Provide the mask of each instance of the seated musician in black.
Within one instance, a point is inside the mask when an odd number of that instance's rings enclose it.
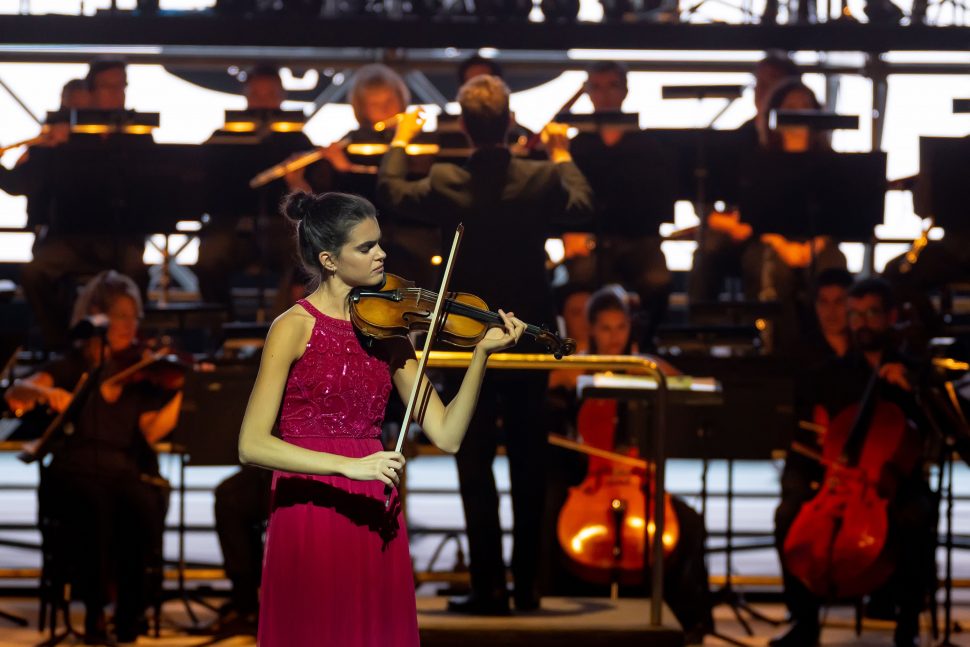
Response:
[[[149,586],[160,587],[162,537],[168,487],[159,477],[157,460],[151,445],[166,436],[176,425],[182,398],[180,391],[171,391],[144,381],[114,384],[105,380],[143,357],[136,335],[142,311],[139,291],[132,280],[111,270],[98,275],[82,291],[76,307],[75,330],[96,328],[87,318],[106,320],[103,337],[97,334],[78,342],[69,354],[14,384],[4,396],[12,410],[26,410],[44,403],[56,412],[64,411],[72,400],[72,392],[85,372],[90,386],[76,396],[83,399],[70,423],[73,432],[56,435],[44,448],[33,448],[38,454],[53,453],[50,465],[42,471],[39,505],[40,514],[56,520],[71,537],[65,543],[70,555],[60,555],[61,562],[74,569],[80,595],[85,604],[85,643],[101,644],[108,639],[104,612],[112,582],[116,582],[115,625],[119,643],[135,643],[142,620]]]
[[[705,560],[706,530],[704,519],[683,498],[672,496],[672,505],[680,531],[676,546],[664,563],[664,599],[685,630],[685,645],[702,644],[704,635],[714,630],[708,574]],[[573,568],[557,539],[557,526],[560,512],[567,499],[568,487],[578,485],[587,474],[588,466],[584,455],[553,446],[550,450],[548,490],[543,552],[546,584],[549,594],[568,595],[598,595],[606,593],[604,587],[589,584],[573,573]],[[585,311],[589,334],[586,352],[607,355],[636,355],[638,350],[632,335],[632,321],[629,295],[620,285],[604,286],[589,297]],[[569,412],[567,426],[572,428],[578,419],[579,408],[576,396],[576,382],[581,370],[555,370],[550,373],[549,396],[555,408]],[[631,424],[621,424],[627,416],[627,410],[620,402],[614,438],[615,446],[607,449],[623,453],[623,448],[638,447],[638,439],[632,436]],[[658,361],[666,374],[677,374],[676,369],[659,358],[650,358]],[[567,435],[578,436],[575,429],[567,430]],[[643,594],[643,588],[638,588],[633,594]]]
[[[290,190],[325,191],[329,180],[328,168],[318,164],[292,172],[256,191],[247,186],[248,180],[262,170],[313,149],[313,144],[303,131],[285,132],[268,131],[256,138],[250,133],[235,133],[218,129],[204,147],[210,193],[208,200],[209,222],[201,232],[198,260],[194,267],[202,299],[207,302],[226,304],[232,313],[231,286],[233,272],[243,270],[255,273],[274,272],[281,276],[279,299],[271,306],[274,312],[282,311],[303,295],[302,285],[295,295],[289,293],[296,267],[291,252],[293,232],[291,224],[279,214],[278,206],[284,194]],[[287,95],[277,67],[263,64],[249,69],[242,84],[242,94],[246,97],[247,111],[279,111]]]
[[[741,276],[741,255],[743,247],[737,234],[745,233],[733,228],[709,227],[704,236],[703,245],[698,247],[694,254],[688,285],[688,293],[691,301],[717,301],[721,292],[725,276]],[[737,130],[739,145],[752,151],[759,147],[761,124],[766,124],[769,101],[775,88],[783,82],[790,80],[800,81],[801,73],[797,65],[788,57],[777,54],[769,54],[757,63],[753,71],[755,116],[740,126]],[[711,213],[708,220],[716,220],[718,216]]]
[[[776,331],[776,346],[786,353],[795,349],[800,341],[806,313],[810,311],[810,287],[817,274],[829,268],[846,268],[846,260],[836,241],[828,236],[817,236],[808,241],[791,240],[780,234],[769,232],[756,235],[738,212],[712,214],[708,219],[709,233],[731,240],[732,250],[722,246],[719,253],[730,255],[736,254],[739,259],[743,291],[747,300],[780,303],[783,309]],[[759,146],[761,150],[796,154],[817,151],[830,151],[831,147],[827,133],[814,131],[802,126],[771,128],[767,116],[774,110],[818,110],[822,107],[811,90],[794,77],[779,83],[766,100],[766,105],[758,117]],[[709,272],[719,261],[709,256],[694,268],[702,276],[692,279],[692,295],[710,292],[697,286],[716,275]],[[779,224],[788,216],[784,213],[778,213]]]
[[[9,169],[0,164],[0,190],[13,195],[27,195],[27,217],[26,228],[35,234],[35,244],[44,237],[47,224],[46,213],[47,206],[46,197],[40,193],[42,177],[38,173],[38,166],[42,165],[48,149],[66,142],[70,135],[68,123],[46,124],[47,131],[37,142],[28,147],[17,160],[13,168]],[[71,79],[62,87],[59,111],[66,111],[89,108],[91,104],[91,95],[84,79]],[[42,159],[40,165],[33,159],[38,156]]]
[[[824,412],[823,419],[831,420],[847,407],[860,401],[873,371],[879,371],[878,397],[900,407],[921,433],[920,416],[912,390],[915,379],[904,357],[893,346],[892,329],[898,315],[891,286],[881,279],[867,279],[856,284],[849,291],[847,309],[851,341],[849,350],[844,356],[831,358],[816,370],[813,379],[803,385],[799,398],[803,416],[811,417],[813,411]],[[900,447],[898,467],[892,465],[899,482],[889,504],[889,534],[899,558],[888,586],[896,606],[895,646],[912,647],[918,637],[918,617],[928,595],[934,574],[933,557],[936,533],[936,500],[930,491],[923,471],[922,448],[914,437],[912,446]],[[785,601],[789,609],[792,625],[788,632],[769,643],[776,647],[809,647],[818,643],[820,633],[819,612],[822,601],[786,569],[783,547],[789,531],[804,503],[813,498],[824,475],[824,468],[793,452],[786,464],[782,482],[782,499],[775,516],[776,538],[784,573]]]
[[[660,146],[645,134],[603,125],[594,133],[579,133],[571,143],[574,158],[593,188],[597,204],[596,251],[597,276],[600,283],[615,282],[639,294],[644,321],[638,327],[638,340],[645,349],[652,348],[654,332],[666,313],[672,279],[661,244],[656,215],[660,213],[673,214],[673,199],[665,189],[671,184],[667,161]],[[619,62],[603,61],[590,66],[585,87],[595,113],[620,112],[628,91],[626,67]]]
[[[49,171],[53,147],[63,144],[68,138],[62,127],[53,127],[46,147],[35,147],[27,160],[9,173],[0,174],[0,188],[9,193],[28,196],[28,226],[37,229],[32,260],[24,266],[21,279],[23,290],[42,335],[45,349],[57,351],[66,347],[69,314],[76,287],[72,280],[108,269],[115,269],[131,277],[144,292],[148,283],[148,273],[142,259],[144,251],[144,236],[127,233],[110,236],[85,231],[86,223],[73,221],[63,210],[55,212]],[[63,97],[73,103],[63,107],[119,111],[125,109],[127,80],[126,63],[116,59],[101,59],[91,63],[85,81],[87,92],[68,92]],[[132,141],[140,144],[153,142],[150,135],[111,134],[107,135],[84,135],[74,134],[69,137],[90,141],[103,139]]]
[[[551,162],[513,158],[505,142],[511,119],[508,88],[499,78],[482,75],[467,82],[459,92],[462,125],[475,149],[464,167],[446,163],[434,163],[427,178],[409,181],[405,147],[421,130],[422,121],[418,113],[407,113],[399,123],[391,148],[382,161],[378,178],[378,195],[384,205],[405,217],[423,218],[452,232],[460,221],[466,230],[453,273],[452,288],[478,294],[487,304],[514,303],[516,316],[537,325],[553,324],[555,313],[545,262],[544,243],[551,229],[583,224],[593,215],[591,189],[570,156],[565,126],[550,123],[544,131]],[[463,444],[456,457],[468,531],[472,597],[454,601],[448,607],[454,611],[491,615],[510,613],[498,511],[498,499],[492,467],[499,439],[501,418],[508,453],[514,514],[512,570],[515,582],[514,599],[517,611],[534,611],[540,604],[537,582],[544,481],[543,464],[546,442],[542,421],[547,375],[534,371],[505,371],[485,379],[476,411]]]

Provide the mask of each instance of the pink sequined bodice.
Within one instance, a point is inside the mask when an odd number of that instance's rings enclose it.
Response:
[[[391,387],[390,369],[387,363],[367,353],[362,347],[351,322],[332,318],[320,312],[304,299],[298,302],[316,321],[304,355],[293,365],[286,384],[280,419],[280,431],[283,438],[313,437],[374,438],[380,436],[382,422]]]

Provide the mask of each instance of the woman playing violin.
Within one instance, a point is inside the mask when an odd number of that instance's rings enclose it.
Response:
[[[380,441],[382,419],[392,386],[406,400],[418,373],[411,342],[399,337],[363,343],[350,320],[350,298],[353,288],[381,285],[384,277],[385,254],[374,207],[362,197],[336,193],[317,195],[296,193],[288,198],[282,210],[297,223],[299,254],[317,284],[310,295],[275,320],[266,339],[261,364],[242,425],[239,442],[240,461],[274,471],[272,503],[265,550],[258,641],[264,647],[280,645],[418,645],[418,635],[413,582],[405,524],[396,494],[386,506],[384,488],[398,484],[405,458],[398,452],[384,451]],[[426,381],[426,405],[419,410],[418,421],[434,444],[452,454],[459,449],[475,407],[489,354],[515,345],[526,326],[514,316],[500,312],[503,328],[492,328],[475,348],[459,392],[446,407]],[[279,438],[271,433],[278,418]]]
[[[130,278],[109,270],[97,275],[80,294],[73,317],[75,325],[92,316],[101,315],[107,320],[104,335],[79,341],[70,353],[10,387],[5,396],[12,410],[21,412],[44,403],[57,413],[66,410],[75,396],[71,393],[86,372],[93,388],[77,391],[76,414],[66,424],[74,428],[54,444],[52,461],[43,474],[40,495],[40,513],[58,518],[72,533],[73,559],[86,608],[85,641],[95,645],[107,639],[104,614],[109,582],[116,577],[117,595],[115,618],[118,642],[135,642],[139,621],[145,607],[146,570],[160,566],[165,501],[158,488],[145,478],[145,455],[154,460],[150,445],[167,435],[176,425],[182,394],[161,389],[144,381],[111,386],[110,376],[142,356],[135,345],[142,308],[138,288]]]

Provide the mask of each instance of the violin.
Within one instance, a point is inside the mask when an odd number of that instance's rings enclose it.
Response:
[[[586,478],[579,485],[571,488],[557,521],[557,537],[575,575],[593,583],[633,585],[643,583],[646,534],[652,544],[655,531],[653,498],[645,505],[644,480],[649,478],[653,484],[653,464],[636,457],[636,450],[631,450],[626,456],[602,451],[614,448],[617,416],[617,401],[604,399],[589,399],[582,404],[577,420],[577,430],[591,454]],[[662,539],[665,557],[670,555],[679,540],[679,524],[670,495],[666,493],[664,507],[665,522]]]
[[[815,423],[825,429],[821,459],[827,470],[820,490],[812,500],[804,504],[792,525],[783,547],[783,558],[788,569],[816,595],[829,599],[856,597],[870,593],[887,581],[892,574],[896,562],[895,549],[889,537],[888,506],[898,482],[894,475],[912,473],[919,451],[919,436],[899,406],[877,397],[878,367],[871,377],[861,401],[842,410],[831,420],[823,407],[817,407],[814,415]]]
[[[366,336],[378,339],[393,337],[406,337],[411,331],[427,331],[432,320],[432,314],[439,295],[435,292],[416,287],[414,283],[392,274],[385,274],[384,283],[376,288],[355,288],[350,295],[350,315],[354,326]],[[437,338],[458,347],[472,347],[482,340],[491,327],[504,327],[500,314],[489,310],[482,298],[469,293],[451,292],[444,297],[443,319]],[[525,333],[541,343],[558,359],[575,352],[575,340],[563,338],[543,327],[527,324]]]
[[[166,390],[178,390],[184,385],[185,375],[193,367],[192,358],[183,354],[173,352],[167,345],[154,350],[142,344],[135,344],[111,357],[106,366],[110,375],[101,382],[101,388],[121,387],[134,383],[147,383]]]

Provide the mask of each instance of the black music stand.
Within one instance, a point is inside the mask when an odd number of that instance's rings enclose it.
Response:
[[[668,155],[672,158],[674,166],[674,196],[676,200],[688,200],[695,204],[702,223],[710,205],[717,201],[723,201],[729,204],[737,204],[737,172],[742,159],[746,158],[751,149],[751,138],[743,131],[703,129],[657,129],[644,131],[657,140]]]
[[[256,253],[253,259],[258,270],[256,319],[261,322],[265,319],[266,301],[266,269],[285,271],[285,267],[271,268],[265,237],[271,231],[272,221],[278,219],[288,223],[280,212],[279,205],[288,188],[282,179],[271,182],[256,189],[250,188],[249,182],[257,174],[297,153],[311,151],[314,147],[304,132],[237,133],[218,130],[201,148],[201,161],[206,179],[205,206],[210,218],[207,227],[216,230],[229,231],[238,236],[247,234],[251,236]],[[316,163],[306,169],[319,177],[322,183],[329,184],[333,168],[327,163]],[[231,296],[227,305],[232,313]]]
[[[605,398],[628,402],[631,406],[627,421],[638,431],[636,438],[641,456],[653,455],[661,490],[664,471],[662,465],[670,454],[665,445],[669,442],[676,443],[679,438],[688,436],[683,427],[684,415],[677,416],[678,412],[693,412],[707,409],[723,404],[721,384],[717,384],[714,390],[703,389],[694,393],[693,388],[685,390],[668,385],[665,390],[618,386],[596,385],[595,378],[581,378],[578,395],[583,398]],[[648,433],[650,426],[642,412],[635,408],[639,403],[654,407],[652,438]],[[710,635],[730,644],[742,647],[746,644],[712,629]],[[646,498],[658,494],[649,492],[649,479],[645,479],[645,494]],[[656,532],[663,533],[663,523],[657,525]],[[645,571],[650,572],[649,560],[645,559]],[[656,590],[652,586],[650,595],[656,595]],[[645,541],[648,550],[651,543]],[[588,385],[582,385],[582,381],[587,381]]]
[[[153,234],[163,234],[166,241],[164,247],[152,244],[162,253],[160,303],[167,303],[171,277],[170,262],[181,250],[172,255],[167,238],[178,231],[177,222],[184,220],[201,220],[204,209],[203,190],[205,179],[196,146],[155,144],[146,136],[113,136],[105,140],[84,137],[52,151],[49,177],[52,196],[52,230],[62,233],[105,236],[107,241],[114,237],[147,237]]]
[[[649,536],[648,523],[644,528],[644,551],[652,551],[644,556],[644,583],[649,586],[651,601],[650,625],[659,625],[661,621],[660,606],[663,595],[663,552],[660,548],[665,525],[664,521],[665,469],[666,454],[664,448],[666,432],[668,401],[668,388],[665,378],[655,378],[657,384],[653,389],[605,386],[598,386],[594,378],[588,385],[577,382],[577,398],[604,398],[622,400],[647,400],[653,403],[653,428],[648,430],[648,425],[640,425],[637,443],[641,457],[653,456],[654,479],[644,478],[645,511],[650,509],[649,501],[653,501],[655,508],[655,534],[652,542]],[[650,555],[655,560],[651,567]]]
[[[196,371],[188,373],[183,388],[183,401],[178,425],[172,434],[173,450],[179,457],[179,502],[177,580],[176,597],[181,599],[195,630],[200,623],[191,606],[192,600],[215,612],[212,606],[187,590],[185,582],[186,563],[185,554],[185,475],[187,466],[215,466],[238,465],[238,436],[245,408],[258,368],[255,363],[221,364],[210,371]]]
[[[744,357],[715,359],[707,356],[677,357],[677,367],[689,374],[714,375],[721,383],[724,396],[721,407],[695,408],[672,411],[670,425],[694,431],[671,436],[669,456],[702,460],[702,479],[701,486],[702,514],[706,516],[708,493],[708,469],[712,459],[726,460],[727,476],[725,496],[726,514],[725,541],[722,549],[712,549],[707,552],[723,551],[725,558],[725,585],[714,593],[714,605],[728,604],[748,636],[754,634],[742,612],[757,620],[779,626],[779,621],[764,615],[749,605],[741,592],[733,588],[733,555],[736,550],[751,550],[775,547],[773,542],[748,544],[740,548],[736,547],[733,522],[734,486],[734,465],[737,460],[766,459],[776,449],[789,446],[790,438],[787,434],[794,426],[794,379],[789,361],[772,357]]]
[[[870,242],[875,226],[883,221],[884,207],[886,156],[884,152],[864,153],[840,153],[828,152],[786,153],[761,151],[749,156],[742,162],[739,184],[739,203],[743,220],[751,225],[755,233],[778,233],[794,239],[810,239],[815,236],[827,235],[841,241]]]
[[[916,213],[923,217],[932,217],[936,226],[944,227],[948,235],[952,232],[963,234],[970,232],[970,223],[967,207],[970,202],[970,159],[970,138],[920,137],[920,175],[914,191],[914,205]]]
[[[53,199],[52,228],[61,233],[121,235],[175,232],[178,220],[199,219],[204,209],[203,198],[204,177],[196,146],[156,144],[146,137],[130,137],[119,136],[102,141],[92,141],[87,138],[54,149],[51,156],[50,177]]]

